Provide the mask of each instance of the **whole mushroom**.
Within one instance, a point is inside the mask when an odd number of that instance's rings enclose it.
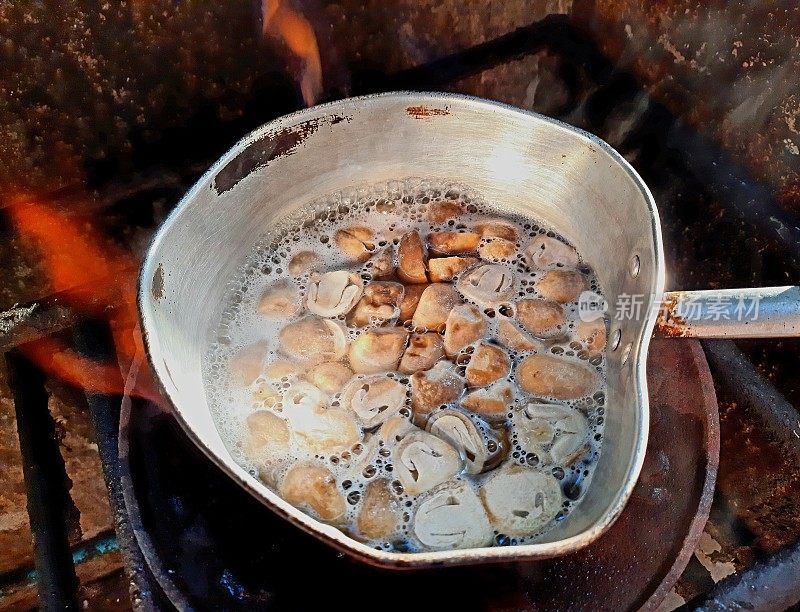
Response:
[[[371,260],[372,265],[370,268],[371,275],[375,278],[383,278],[391,275],[395,273],[394,252],[392,246],[387,246],[374,255]]]
[[[245,421],[246,429],[243,445],[244,454],[253,462],[259,463],[271,455],[285,455],[289,447],[290,439],[290,432],[286,421],[268,410],[259,410],[249,415]]]
[[[454,219],[463,214],[463,207],[459,202],[445,200],[434,202],[429,206],[427,217],[429,220],[435,223],[443,223],[451,219]]]
[[[278,281],[266,289],[259,302],[258,309],[259,314],[270,317],[287,317],[295,314],[300,310],[300,306],[299,290],[297,286],[287,281]]]
[[[425,492],[455,476],[462,468],[462,462],[458,452],[450,445],[436,436],[420,430],[407,434],[397,445],[394,452],[395,461],[394,470],[406,493],[413,496]]]
[[[373,231],[370,228],[362,226],[352,226],[335,232],[335,243],[342,253],[349,259],[353,261],[364,262],[368,260],[375,248],[375,240]]]
[[[469,387],[485,387],[508,375],[511,365],[511,361],[507,353],[499,347],[481,341],[475,349],[466,368],[465,377]]]
[[[249,386],[261,375],[264,368],[264,364],[269,350],[269,346],[267,342],[259,342],[243,348],[231,359],[230,366],[231,374],[235,382],[243,386]]]
[[[400,240],[398,248],[398,268],[397,272],[400,279],[407,283],[413,284],[424,283],[428,283],[427,272],[427,258],[423,242],[418,232],[414,230],[403,235]]]
[[[575,331],[577,336],[586,346],[588,351],[593,354],[601,353],[606,346],[607,338],[606,324],[604,318],[599,318],[591,321],[580,321],[576,326]]]
[[[516,304],[517,318],[524,328],[529,332],[540,338],[546,338],[560,333],[566,322],[566,315],[560,304],[551,300],[533,299],[522,299]]]
[[[544,298],[562,303],[568,303],[578,298],[579,296],[587,287],[586,277],[578,271],[557,269],[546,272],[542,278],[535,282],[535,288]]]
[[[489,545],[492,540],[493,532],[485,510],[475,492],[464,481],[451,481],[430,492],[420,501],[413,520],[412,531],[414,538],[422,548],[430,550],[446,550],[476,548]]]
[[[529,403],[523,409],[515,411],[513,421],[518,444],[525,453],[534,453],[542,463],[549,464],[565,465],[586,442],[589,432],[589,426],[586,417],[579,411],[568,406],[538,403]]]
[[[462,406],[488,420],[493,421],[504,421],[514,399],[514,388],[509,382],[501,380],[485,388],[478,389],[467,394],[461,401]]]
[[[287,266],[289,273],[295,276],[300,276],[304,274],[315,270],[321,267],[322,263],[321,257],[316,253],[312,251],[300,251],[292,257]]]
[[[350,448],[361,440],[361,433],[354,417],[349,411],[339,408],[328,408],[312,407],[300,404],[284,409],[284,413],[289,422],[294,438],[298,445],[309,453],[324,455],[340,452]]]
[[[446,320],[452,308],[463,301],[457,291],[450,284],[434,283],[428,286],[423,293],[412,319],[413,326],[417,329],[426,329],[430,331],[442,331],[445,327]]]
[[[503,468],[491,475],[480,490],[480,495],[492,526],[502,534],[513,537],[530,536],[540,532],[561,510],[563,498],[558,480],[550,474],[529,469],[509,462]]]
[[[478,248],[478,252],[481,258],[492,262],[509,261],[516,255],[516,243],[500,238],[495,238],[487,241]]]
[[[352,370],[341,362],[323,362],[311,368],[305,375],[307,381],[327,394],[333,394],[339,391],[344,385],[353,375]]]
[[[401,373],[410,374],[422,370],[427,370],[433,367],[444,355],[442,338],[438,333],[432,332],[425,333],[415,333],[411,335],[408,346],[405,351],[399,363],[398,369]]]
[[[363,291],[363,280],[356,274],[342,270],[330,272],[320,275],[313,275],[309,284],[306,301],[306,306],[309,311],[322,317],[331,318],[348,313],[358,301]]]
[[[385,323],[398,316],[400,311],[399,306],[402,301],[405,290],[403,285],[395,282],[376,281],[367,285],[350,318],[350,324],[359,327],[363,327],[373,323]]]
[[[344,329],[338,322],[313,316],[307,316],[284,327],[279,334],[279,344],[281,353],[292,359],[309,363],[315,363],[323,361],[336,361],[342,358],[347,350],[347,339]]]
[[[512,350],[523,352],[528,352],[540,350],[543,346],[542,342],[529,336],[515,325],[513,322],[507,319],[502,319],[498,322],[497,331],[497,339],[500,344],[507,347]]]
[[[453,280],[453,278],[467,268],[480,262],[479,258],[456,256],[445,257],[430,259],[428,263],[430,279],[433,282],[448,282]]]
[[[460,277],[457,285],[459,290],[466,298],[475,302],[482,307],[494,306],[510,298],[515,291],[513,275],[509,269],[499,264],[486,264],[471,270]]]
[[[403,323],[407,321],[411,321],[424,291],[430,285],[426,284],[410,284],[404,286],[404,294],[400,303],[399,322]]]
[[[577,399],[586,395],[598,385],[598,378],[594,371],[582,363],[554,356],[537,354],[527,357],[518,364],[516,371],[516,379],[518,384],[525,392],[542,397],[550,397],[560,400],[568,400]]]
[[[451,357],[455,355],[469,345],[474,343],[486,335],[488,327],[487,320],[483,313],[474,304],[460,304],[452,308],[445,321],[444,348],[446,354]]]
[[[369,540],[389,540],[398,529],[401,523],[401,506],[396,497],[392,495],[387,479],[377,479],[367,485],[364,492],[364,500],[356,521],[358,532],[365,538]]]
[[[352,379],[342,390],[340,402],[342,407],[353,412],[364,428],[371,428],[383,423],[391,417],[396,415],[405,404],[406,396],[406,387],[398,381],[383,375],[374,375],[363,378],[357,377]]]
[[[330,522],[338,522],[345,517],[347,506],[344,498],[337,488],[336,480],[330,471],[320,466],[306,463],[299,463],[290,468],[283,479],[280,488],[280,496],[289,503],[295,506],[309,509],[321,519]]]
[[[475,224],[474,229],[478,233],[484,238],[500,238],[514,243],[518,237],[518,232],[514,225],[502,219],[490,219]]]
[[[429,370],[415,373],[411,376],[412,398],[412,406],[415,423],[424,424],[432,411],[442,405],[454,402],[460,397],[464,390],[464,381],[456,372],[452,364],[447,361],[441,361]]]
[[[452,255],[460,253],[464,253],[475,252],[481,239],[479,234],[471,232],[433,232],[427,235],[428,243],[431,251],[438,254],[445,255]]]
[[[524,254],[527,262],[533,268],[544,270],[552,269],[556,267],[575,268],[579,262],[578,254],[574,248],[555,238],[540,234],[531,240],[526,246],[524,250]]]
[[[349,350],[350,365],[354,372],[367,374],[385,371],[396,370],[407,342],[408,334],[403,328],[382,328],[380,329],[370,329],[362,333],[351,344]]]

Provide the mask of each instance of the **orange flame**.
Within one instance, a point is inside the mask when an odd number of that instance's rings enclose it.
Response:
[[[99,363],[79,355],[64,342],[49,337],[25,344],[20,350],[50,374],[72,384],[97,393],[123,394],[126,390],[120,376],[120,367],[128,368],[143,356],[143,344],[139,330],[136,309],[136,277],[137,263],[131,255],[112,245],[103,244],[92,234],[90,224],[67,217],[42,204],[28,202],[7,207],[14,225],[20,233],[32,239],[40,250],[54,292],[63,293],[64,301],[80,312],[93,316],[108,314],[119,364]],[[149,372],[143,372],[128,392],[157,402],[160,398]]]
[[[322,69],[317,40],[312,27],[302,14],[288,6],[281,0],[262,0],[262,30],[264,35],[282,42],[287,46],[290,51],[304,62],[304,69],[300,81],[300,87],[306,105],[311,106],[318,100],[322,90]]]

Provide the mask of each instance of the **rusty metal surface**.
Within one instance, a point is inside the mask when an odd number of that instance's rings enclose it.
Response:
[[[425,593],[427,607],[539,610],[595,608],[620,610],[655,606],[673,585],[691,557],[708,514],[718,462],[719,432],[715,395],[706,363],[697,341],[656,340],[652,345],[649,375],[653,422],[645,467],[633,497],[619,521],[594,545],[568,557],[536,563],[520,563],[400,573],[372,568],[345,557],[276,517],[225,477],[187,440],[171,417],[150,404],[136,402],[122,414],[120,445],[128,510],[150,566],[173,601],[180,606],[203,601],[203,606],[239,609],[269,604],[276,609],[309,609],[329,606],[332,597],[348,597],[345,585],[356,585],[361,596],[347,599],[349,609],[374,609],[377,601],[391,609],[401,607],[398,598],[387,599],[387,593]],[[479,584],[480,589],[464,589],[464,584]]]

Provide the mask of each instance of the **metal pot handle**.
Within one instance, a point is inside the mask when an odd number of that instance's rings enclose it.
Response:
[[[784,286],[779,287],[666,292],[657,321],[656,330],[660,335],[670,337],[735,338],[800,337],[800,286]]]

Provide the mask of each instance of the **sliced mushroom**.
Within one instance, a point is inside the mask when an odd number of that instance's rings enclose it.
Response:
[[[284,408],[284,413],[289,422],[294,439],[301,448],[310,453],[322,455],[328,455],[349,449],[361,440],[361,433],[354,417],[349,411],[339,408],[317,408],[301,404]]]
[[[354,378],[346,385],[342,391],[340,402],[343,408],[348,409],[353,412],[364,428],[371,428],[383,423],[391,417],[396,416],[405,403],[406,397],[406,387],[396,380],[382,375],[363,378]]]
[[[524,249],[524,253],[529,266],[543,270],[547,270],[557,267],[575,268],[579,262],[578,254],[574,248],[555,238],[544,235],[538,235],[529,242]]]
[[[481,488],[480,495],[492,526],[502,534],[513,537],[534,535],[542,530],[561,511],[562,495],[558,480],[552,475],[532,470],[513,463],[508,463],[503,468],[491,476]]]
[[[370,271],[374,278],[382,278],[394,274],[395,270],[394,255],[394,251],[391,246],[387,246],[379,251],[371,260],[372,264]]]
[[[483,238],[500,238],[508,241],[515,242],[518,237],[517,229],[510,223],[501,219],[492,219],[475,224],[474,228]]]
[[[486,317],[477,307],[471,304],[461,304],[454,307],[448,315],[445,323],[444,344],[444,349],[447,355],[452,357],[469,345],[477,341],[486,335],[488,327]]]
[[[350,365],[355,373],[373,373],[385,371],[396,370],[398,364],[406,345],[408,334],[403,328],[389,328],[387,329],[373,329],[364,332],[351,343],[349,350]]]
[[[300,251],[291,258],[288,265],[288,269],[289,273],[295,276],[299,276],[318,269],[322,266],[322,259],[318,254],[312,251]]]
[[[535,289],[544,297],[551,300],[562,303],[570,302],[576,299],[587,287],[586,277],[578,271],[557,269],[546,272],[542,278],[535,282]]]
[[[469,387],[483,387],[491,384],[498,380],[507,376],[510,370],[511,362],[506,352],[496,346],[481,342],[474,351],[466,368],[465,376]]]
[[[504,421],[514,399],[514,390],[512,385],[506,381],[499,381],[487,387],[475,390],[465,396],[461,401],[462,406],[490,421]]]
[[[253,462],[260,463],[267,456],[276,454],[283,455],[288,451],[290,440],[290,430],[285,420],[267,410],[260,410],[249,415],[245,421],[246,431],[243,446],[244,454]]]
[[[399,305],[402,301],[405,290],[402,284],[394,282],[375,281],[367,285],[361,298],[353,311],[350,321],[351,325],[363,327],[372,323],[384,323],[399,315]]]
[[[477,250],[481,258],[492,262],[507,261],[511,260],[516,253],[516,243],[500,238],[494,238],[481,245]]]
[[[269,351],[269,345],[265,342],[259,342],[241,349],[231,360],[230,365],[231,374],[234,381],[243,386],[248,386],[254,382],[262,373],[265,360]]]
[[[512,350],[523,352],[530,352],[542,349],[543,343],[529,336],[521,330],[511,321],[507,319],[502,319],[498,322],[497,333],[497,339],[500,344],[505,346]]]
[[[333,474],[322,466],[306,463],[300,463],[291,467],[286,474],[280,486],[280,494],[283,499],[295,506],[309,509],[323,520],[330,522],[337,522],[345,518],[347,507],[344,497],[339,491]]]
[[[352,379],[353,373],[351,369],[342,363],[338,362],[323,362],[313,367],[305,374],[305,378],[312,384],[324,392],[331,395],[341,390],[345,383]]]
[[[284,317],[294,315],[299,311],[301,306],[298,287],[292,283],[287,281],[278,281],[269,287],[264,293],[259,301],[258,310],[259,314],[271,317]]]
[[[362,536],[371,540],[389,540],[401,524],[401,507],[399,501],[390,492],[388,479],[378,479],[369,483],[364,490],[364,500],[356,521],[357,529]]]
[[[432,332],[418,334],[416,333],[411,335],[408,346],[405,351],[399,365],[398,369],[401,373],[410,374],[422,370],[427,370],[433,367],[444,355],[442,338],[438,333]]]
[[[422,548],[430,550],[446,550],[476,548],[487,546],[491,543],[493,532],[486,513],[477,495],[468,484],[462,481],[447,482],[426,496],[420,503],[414,517],[412,530],[415,539]]]
[[[354,261],[363,262],[367,261],[375,248],[374,235],[373,231],[369,228],[361,226],[353,226],[337,231],[335,235],[335,242],[339,249],[350,259]]]
[[[406,493],[413,496],[427,491],[451,478],[460,472],[462,468],[462,462],[458,452],[450,445],[436,436],[420,430],[407,434],[397,445],[394,452],[395,462],[394,470]]]
[[[451,363],[447,361],[440,361],[430,370],[416,373],[411,376],[412,398],[412,406],[415,422],[421,424],[426,422],[429,414],[439,406],[457,401],[464,390],[464,381],[456,372]]]
[[[301,381],[294,381],[288,388],[283,391],[283,402],[287,410],[287,413],[291,415],[292,411],[302,408],[307,408],[316,410],[326,408],[329,400],[329,396],[319,388],[309,382]]]
[[[513,274],[504,266],[497,264],[487,264],[478,267],[461,276],[457,284],[460,292],[468,299],[472,300],[482,307],[493,306],[509,298],[515,292]]]
[[[343,327],[335,321],[314,316],[307,316],[284,327],[279,334],[280,349],[283,354],[295,360],[313,363],[324,361],[335,361],[343,357],[347,349],[347,339]]]
[[[521,410],[515,411],[513,419],[517,442],[525,453],[534,453],[542,463],[561,465],[585,444],[589,431],[587,418],[577,409],[561,405],[537,403],[529,403]]]
[[[591,321],[580,321],[576,326],[576,334],[580,340],[585,344],[590,353],[598,353],[602,352],[606,345],[607,337],[606,324],[604,318],[599,318]]]
[[[460,253],[464,253],[475,252],[481,239],[480,234],[469,232],[431,232],[427,237],[428,243],[431,251],[443,255],[452,255]]]
[[[547,397],[563,400],[577,399],[586,395],[597,386],[597,375],[587,366],[582,363],[548,355],[533,355],[526,358],[516,367],[516,380],[519,386],[526,392],[536,396]]]
[[[451,219],[454,219],[463,214],[463,208],[460,203],[452,201],[440,201],[432,203],[429,207],[427,217],[429,220],[435,223],[443,223]]]
[[[447,282],[452,281],[454,277],[467,268],[480,262],[478,258],[470,257],[453,256],[430,259],[428,263],[431,282]]]
[[[348,313],[358,301],[363,291],[363,280],[356,274],[342,270],[330,272],[320,275],[313,275],[309,284],[306,301],[306,306],[309,311],[323,317],[331,318]]]
[[[461,296],[451,285],[440,283],[433,283],[426,288],[421,297],[412,319],[413,326],[417,329],[426,329],[430,331],[440,331],[444,329],[447,318],[452,308],[461,303]]]
[[[422,294],[429,285],[427,284],[412,284],[406,285],[403,297],[400,303],[400,307],[399,320],[401,323],[412,320]]]
[[[418,232],[415,230],[405,234],[401,237],[398,249],[398,277],[405,282],[413,284],[428,282],[426,271],[427,265],[427,259],[423,243]]]
[[[434,413],[430,418],[426,426],[428,432],[444,440],[459,451],[465,463],[466,471],[471,474],[477,474],[482,472],[489,455],[486,441],[473,420],[461,412],[451,409],[447,409]]]
[[[566,322],[566,316],[562,307],[556,302],[550,300],[532,299],[522,299],[517,304],[517,318],[525,329],[536,336],[542,338],[553,336],[561,332],[561,328]]]
[[[405,417],[396,415],[388,418],[370,440],[370,442],[374,441],[380,446],[388,448],[392,448],[408,434],[419,429]]]

